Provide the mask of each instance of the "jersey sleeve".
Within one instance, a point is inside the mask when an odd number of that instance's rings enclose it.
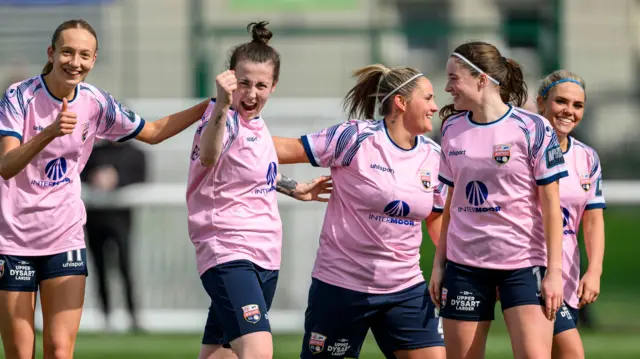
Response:
[[[123,142],[134,138],[138,135],[145,125],[145,120],[135,113],[127,108],[106,92],[102,92],[105,101],[101,103],[99,123],[97,133],[98,138],[112,141]]]
[[[592,149],[589,158],[590,162],[591,160],[590,169],[590,178],[591,184],[585,210],[601,208],[603,209],[606,208],[606,204],[602,189],[602,172],[600,162],[597,153]]]
[[[556,134],[551,126],[540,118],[535,118],[530,141],[530,152],[536,185],[545,185],[553,182],[568,176],[568,172],[566,169],[563,153]]]
[[[448,191],[448,187],[444,182],[439,182],[434,191],[433,205],[432,212],[443,213]]]
[[[440,159],[439,168],[438,180],[446,185],[450,187],[454,187],[453,176],[448,160],[446,156],[444,147],[443,146],[441,153]],[[446,199],[446,192],[445,197]]]
[[[301,137],[305,152],[311,164],[317,167],[344,167],[349,166],[355,155],[361,146],[363,140],[368,137],[373,135],[373,133],[363,131],[364,127],[358,120],[353,120],[345,123],[338,124],[322,130],[313,134],[308,134]]]
[[[16,84],[11,86],[4,94],[0,102],[0,137],[7,136],[11,136],[17,138],[22,142],[23,135],[24,121],[25,105],[21,94]]]

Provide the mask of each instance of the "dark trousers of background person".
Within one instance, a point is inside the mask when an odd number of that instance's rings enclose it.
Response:
[[[140,330],[137,315],[131,265],[131,244],[130,237],[132,221],[132,211],[128,209],[118,209],[114,210],[88,210],[86,228],[87,232],[88,248],[91,252],[96,272],[98,277],[99,293],[102,309],[106,319],[112,310],[108,287],[108,270],[114,262],[111,253],[109,244],[117,249],[119,269],[123,281],[127,307],[129,313],[132,320],[133,330]]]

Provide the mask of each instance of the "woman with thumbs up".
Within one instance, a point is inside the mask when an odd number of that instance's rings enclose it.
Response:
[[[55,29],[48,51],[48,61],[41,74],[10,86],[0,101],[0,249],[0,330],[6,358],[32,358],[35,340],[34,315],[37,289],[41,291],[44,348],[45,358],[71,358],[82,312],[87,271],[83,225],[86,220],[85,208],[81,198],[80,174],[90,156],[94,140],[101,139],[122,142],[134,138],[150,144],[156,144],[179,133],[200,119],[208,104],[208,100],[182,112],[164,117],[154,122],[147,122],[121,104],[105,91],[83,81],[95,64],[98,47],[97,35],[92,27],[84,20],[68,20]]]

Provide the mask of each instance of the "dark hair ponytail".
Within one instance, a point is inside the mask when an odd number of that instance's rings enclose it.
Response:
[[[517,107],[521,107],[526,103],[528,94],[527,88],[521,67],[517,62],[512,59],[505,58],[506,74],[500,84],[500,95],[503,102],[512,104]]]
[[[265,21],[260,22],[252,22],[247,27],[247,31],[252,35],[252,41],[247,43],[242,44],[232,49],[232,51],[229,62],[229,68],[234,71],[238,63],[245,60],[256,63],[266,63],[271,62],[274,67],[273,81],[277,82],[279,78],[280,68],[280,56],[278,52],[268,44],[274,34],[266,27],[269,23]]]
[[[344,108],[347,112],[350,119],[360,118],[361,119],[374,119],[377,104],[383,100],[385,101],[380,104],[380,109],[379,114],[385,116],[391,113],[393,108],[393,98],[396,94],[402,96],[408,100],[411,96],[416,87],[419,71],[409,67],[398,67],[390,69],[380,64],[372,64],[359,69],[353,72],[353,77],[357,79],[356,85],[350,89],[343,101]],[[413,80],[401,87],[407,80],[414,78]],[[392,91],[392,95],[387,97]]]
[[[248,32],[250,32],[252,36],[252,42],[260,44],[267,45],[272,37],[273,37],[273,33],[267,28],[268,22],[264,21],[259,22],[254,22],[250,23],[247,27]]]

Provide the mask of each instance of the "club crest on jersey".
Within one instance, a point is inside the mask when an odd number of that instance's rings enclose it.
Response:
[[[430,190],[432,182],[431,181],[431,172],[427,170],[423,169],[420,169],[420,180],[422,184],[425,189]]]
[[[591,182],[588,174],[580,174],[580,184],[582,188],[585,192],[588,192],[590,190],[591,186]]]
[[[254,304],[250,304],[242,307],[243,312],[243,316],[246,321],[250,323],[255,324],[261,319],[261,313],[258,305]]]
[[[511,145],[505,144],[500,144],[498,145],[494,145],[493,150],[493,157],[496,162],[500,165],[504,165],[505,164],[509,161],[511,153],[510,154]]]
[[[4,260],[0,260],[0,278],[2,278],[4,273],[4,262],[5,264]]]
[[[324,350],[325,344],[327,337],[321,334],[315,332],[311,332],[311,334],[308,346],[310,351],[314,354],[320,353]]]

